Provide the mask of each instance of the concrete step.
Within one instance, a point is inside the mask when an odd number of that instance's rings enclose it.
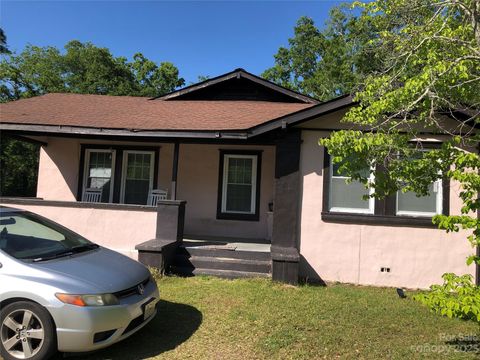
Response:
[[[269,273],[271,269],[271,260],[264,260],[244,259],[220,257],[196,256],[177,254],[174,261],[174,264],[181,267],[189,268],[195,268],[224,270],[243,271],[248,272]]]
[[[189,255],[191,256],[214,257],[218,257],[239,259],[252,260],[258,260],[271,261],[271,252],[250,251],[215,249],[209,248],[203,249],[200,247],[180,246],[177,250],[177,254]]]
[[[272,276],[268,273],[264,273],[250,272],[229,270],[211,269],[196,268],[172,266],[172,273],[182,276],[186,276],[205,275],[214,276],[231,279],[240,278],[253,278],[257,277],[268,278]]]

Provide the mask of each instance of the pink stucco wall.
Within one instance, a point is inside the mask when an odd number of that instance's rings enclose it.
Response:
[[[80,145],[77,140],[56,138],[48,138],[48,146],[41,146],[40,153],[37,192],[37,196],[49,200],[75,201],[77,191],[79,162],[80,156]]]
[[[98,244],[124,254],[134,259],[137,259],[136,245],[151,239],[155,238],[157,213],[155,211],[99,209],[87,208],[28,205],[20,205],[4,204],[7,206],[24,209],[43,216],[56,222],[74,231],[88,239]]]
[[[187,200],[185,226],[185,233],[190,235],[250,238],[263,239],[267,237],[267,219],[268,203],[273,201],[274,158],[275,154],[274,146],[246,146],[191,144],[180,144],[179,163],[177,186],[177,199]],[[75,201],[78,187],[81,144],[87,144],[147,146],[155,146],[159,148],[159,159],[158,182],[154,187],[166,190],[171,194],[171,184],[173,160],[173,143],[146,143],[102,141],[85,139],[46,138],[48,146],[42,147],[40,156],[39,173],[37,196],[46,200]],[[252,150],[262,150],[262,165],[260,197],[260,221],[244,221],[216,220],[218,188],[219,164],[219,149]]]
[[[273,202],[273,189],[275,155],[273,146],[240,146],[181,144],[178,175],[178,198],[187,201],[186,209],[185,234],[265,239],[267,235],[267,221],[268,203]],[[219,149],[250,150],[261,150],[262,154],[259,221],[216,220],[219,174]]]
[[[465,265],[466,257],[473,252],[467,241],[465,232],[449,234],[439,229],[391,226],[360,225],[323,222],[321,218],[323,191],[323,148],[318,145],[318,139],[329,134],[324,131],[302,131],[303,140],[301,158],[301,180],[302,186],[301,203],[300,252],[302,256],[301,273],[311,278],[320,278],[326,281],[333,281],[386,286],[402,286],[412,288],[424,288],[441,281],[441,275],[446,272],[465,273],[474,274],[474,267]],[[458,186],[452,184],[450,200],[452,214],[458,213],[461,205],[458,195]],[[390,267],[391,273],[380,272],[380,267]]]

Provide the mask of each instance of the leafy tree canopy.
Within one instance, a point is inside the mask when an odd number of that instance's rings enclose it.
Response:
[[[8,54],[0,62],[0,101],[6,101],[39,95],[49,92],[63,92],[114,95],[157,96],[173,90],[185,83],[183,79],[179,77],[179,71],[172,63],[164,62],[158,64],[146,58],[140,53],[135,54],[131,63],[124,57],[114,57],[107,48],[98,47],[89,42],[84,43],[75,40],[67,43],[63,52],[52,46],[42,47],[29,45],[19,54]]]
[[[275,65],[264,72],[262,76],[278,84],[323,100],[350,93],[362,83],[366,75],[379,68],[380,50],[370,46],[369,41],[377,35],[376,26],[369,18],[356,16],[348,6],[342,5],[331,10],[329,19],[323,29],[318,29],[312,19],[308,17],[300,17],[294,29],[294,36],[288,40],[289,46],[280,48],[275,56]]]
[[[9,53],[9,51],[7,45],[7,41],[5,33],[3,30],[3,29],[0,28],[0,54],[4,54]]]
[[[468,230],[471,247],[480,246],[480,220],[474,212],[480,210],[480,158],[478,154],[480,109],[480,0],[377,0],[371,2],[354,4],[363,10],[360,22],[369,23],[377,32],[367,42],[368,48],[376,48],[381,60],[364,80],[364,86],[354,95],[358,105],[348,112],[344,120],[354,126],[368,130],[363,132],[352,130],[334,132],[329,138],[319,141],[328,148],[334,162],[341,163],[341,171],[375,190],[374,196],[381,197],[400,191],[413,191],[420,195],[429,194],[428,185],[444,176],[461,184],[460,196],[464,204],[459,214],[437,215],[433,220],[439,227],[448,231]],[[417,298],[444,315],[474,319],[480,323],[480,288],[472,284],[472,277],[445,274],[443,286],[432,286],[432,291]],[[441,148],[424,152],[422,140],[425,130],[443,138]],[[385,170],[376,172],[375,182],[370,184],[360,170],[371,164]],[[480,257],[471,255],[466,262],[480,264]]]

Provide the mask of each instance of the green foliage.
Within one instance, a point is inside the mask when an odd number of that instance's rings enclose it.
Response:
[[[479,136],[471,126],[480,123],[480,25],[479,20],[480,2],[475,0],[377,0],[372,2],[355,4],[363,9],[361,17],[378,31],[369,41],[369,45],[377,48],[384,56],[379,70],[366,77],[364,87],[354,95],[359,104],[348,112],[343,120],[355,128],[362,128],[363,132],[352,130],[334,132],[329,139],[323,139],[319,142],[328,148],[334,162],[342,162],[342,171],[365,184],[374,188],[374,197],[382,197],[399,191],[415,191],[419,196],[428,194],[428,186],[434,181],[443,177],[461,184],[460,197],[463,203],[460,214],[436,215],[432,221],[447,232],[465,230],[468,234],[468,240],[473,247],[480,245],[480,221],[474,213],[480,209],[480,159],[478,153]],[[473,285],[470,275],[460,276],[445,274],[443,285],[435,285],[430,292],[422,295],[418,298],[435,311],[448,316],[479,319],[479,289]],[[444,139],[441,147],[425,152],[422,143],[426,131]],[[386,171],[377,172],[374,184],[369,184],[358,170],[371,163]],[[480,263],[480,258],[472,254],[467,260],[467,264]]]
[[[8,49],[7,44],[7,39],[4,31],[0,27],[0,54],[6,54],[10,52]]]
[[[140,53],[135,54],[131,63],[125,57],[114,57],[107,48],[101,48],[89,43],[84,43],[75,40],[67,43],[63,52],[53,46],[41,47],[29,45],[19,54],[8,54],[0,62],[0,101],[7,101],[39,95],[50,92],[64,92],[88,94],[146,96],[158,96],[171,91],[185,83],[183,79],[179,77],[179,71],[172,63],[164,62],[158,64],[146,58]]]
[[[480,287],[473,285],[473,277],[469,275],[458,276],[452,273],[447,273],[443,275],[444,283],[440,285],[432,285],[429,292],[423,292],[414,296],[415,299],[426,305],[435,312],[450,318],[459,318],[467,320],[472,320],[480,324]]]
[[[28,196],[32,197],[36,196],[36,183],[38,167],[38,155],[39,147],[35,145],[10,138],[2,134],[0,138],[0,196]]]
[[[281,85],[310,95],[322,100],[326,100],[341,95],[349,93],[361,85],[366,75],[378,69],[378,60],[381,56],[377,49],[369,46],[369,42],[375,35],[375,28],[369,19],[354,16],[350,8],[344,5],[331,9],[330,16],[325,26],[321,31],[316,27],[313,20],[308,17],[300,17],[294,29],[294,36],[288,40],[289,46],[280,48],[274,57],[275,65],[264,72],[262,76]]]

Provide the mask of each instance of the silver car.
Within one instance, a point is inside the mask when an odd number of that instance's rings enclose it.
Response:
[[[139,330],[155,317],[159,298],[158,289],[147,268],[134,260],[93,243],[64,227],[34,213],[0,206],[0,351],[4,359],[47,359],[57,351],[66,352],[84,352],[100,349],[124,339]]]

